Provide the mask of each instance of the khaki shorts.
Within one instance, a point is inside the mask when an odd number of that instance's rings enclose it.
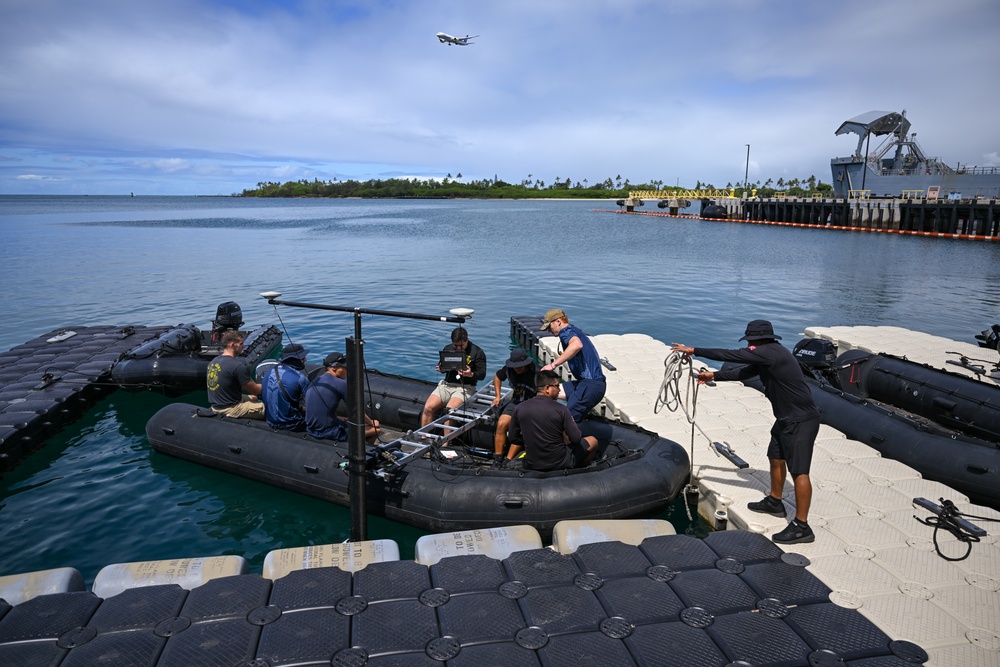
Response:
[[[220,409],[213,407],[212,410],[217,414],[223,415],[232,418],[246,418],[263,420],[265,417],[265,411],[264,404],[259,401],[253,401],[246,400],[228,408]]]
[[[475,393],[476,389],[471,385],[465,385],[458,383],[447,383],[441,380],[431,395],[437,396],[445,406],[453,399],[456,395],[464,402]]]

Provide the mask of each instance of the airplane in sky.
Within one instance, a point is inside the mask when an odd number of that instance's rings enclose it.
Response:
[[[466,46],[474,43],[467,41],[480,36],[475,36],[455,37],[443,32],[438,32],[436,35],[440,43],[446,43],[450,46],[453,45]]]

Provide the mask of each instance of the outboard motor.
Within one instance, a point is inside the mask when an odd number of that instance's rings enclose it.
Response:
[[[238,330],[244,323],[242,317],[241,307],[235,301],[230,301],[222,303],[218,306],[216,316],[212,323],[212,340],[217,341],[221,338],[221,334],[227,330]]]
[[[830,370],[837,358],[837,348],[831,341],[819,338],[807,338],[798,342],[793,349],[793,355],[799,362],[801,366],[815,374]]]
[[[979,346],[985,348],[1000,350],[1000,324],[993,324],[990,330],[985,330],[979,334],[974,337],[979,341]]]

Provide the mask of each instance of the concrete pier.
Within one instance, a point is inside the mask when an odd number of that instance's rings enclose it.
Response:
[[[820,228],[845,231],[864,231],[992,241],[1000,240],[1000,199],[938,200],[923,198],[872,199],[860,196],[850,199],[818,198],[779,198],[757,199],[718,198],[714,202],[728,211],[726,218],[702,218],[734,222]],[[662,211],[641,211],[632,209],[624,211],[599,211],[659,217],[693,217]]]

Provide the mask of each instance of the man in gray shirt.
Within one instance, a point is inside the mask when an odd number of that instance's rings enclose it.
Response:
[[[251,379],[244,362],[236,357],[242,352],[244,339],[239,331],[230,330],[223,333],[221,341],[223,352],[211,361],[207,370],[207,391],[210,404],[214,413],[236,418],[265,419],[264,404],[257,399],[261,392],[261,385]],[[243,391],[249,396],[244,400]]]

